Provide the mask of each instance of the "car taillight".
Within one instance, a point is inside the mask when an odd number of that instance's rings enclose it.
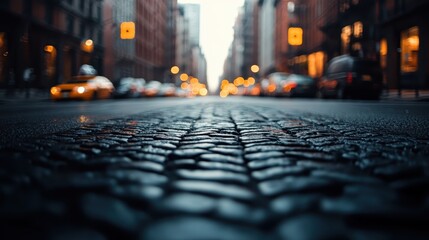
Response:
[[[349,72],[348,71],[346,78],[347,83],[350,84],[353,82],[353,73]]]
[[[292,89],[297,87],[297,83],[293,82],[289,82],[285,84],[284,87],[284,91],[286,92],[290,92]]]

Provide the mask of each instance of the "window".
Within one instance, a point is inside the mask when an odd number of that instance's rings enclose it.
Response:
[[[80,11],[81,9],[83,13],[85,10],[85,1],[87,0],[81,0],[80,3]]]
[[[80,37],[84,38],[86,33],[86,26],[84,22],[82,21],[81,20],[80,29]]]
[[[387,67],[387,56],[388,48],[387,41],[384,37],[380,42],[380,64],[383,70],[384,69]]]
[[[363,34],[363,26],[362,22],[358,21],[359,22],[355,22],[353,26],[353,34],[355,38],[361,38]]]
[[[348,53],[349,51],[350,39],[351,33],[352,35],[352,30],[351,26],[346,26],[342,28],[341,38],[342,46],[342,53]]]
[[[401,33],[401,71],[404,73],[408,73],[417,71],[418,63],[419,41],[419,31],[418,27],[413,27],[411,28],[406,30]]]
[[[55,47],[51,45],[46,45],[44,48],[45,54],[44,58],[45,62],[45,75],[48,79],[53,80],[54,76],[55,78],[56,68],[56,63],[57,51]]]
[[[67,33],[72,34],[74,34],[74,17],[72,15],[68,15],[66,19]]]
[[[51,24],[53,24],[53,21],[54,9],[53,5],[49,4],[46,5],[45,19],[46,23]]]

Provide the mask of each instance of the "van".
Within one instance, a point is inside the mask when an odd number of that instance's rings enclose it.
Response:
[[[356,98],[362,98],[379,99],[382,91],[382,73],[381,68],[378,62],[348,55],[343,55],[334,58],[328,63],[326,73],[319,82],[318,87],[320,96],[324,98],[327,97],[334,97],[342,99],[351,97]]]

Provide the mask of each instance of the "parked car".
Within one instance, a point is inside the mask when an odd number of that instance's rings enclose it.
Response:
[[[282,80],[280,84],[281,86],[279,93],[279,95],[283,96],[294,97],[315,97],[316,95],[317,90],[317,86],[314,80],[314,79],[309,76],[305,75],[293,74],[289,74],[286,79]]]
[[[145,91],[144,96],[149,97],[153,97],[157,96],[160,91],[162,84],[161,82],[154,80],[153,80],[149,82],[145,85]]]
[[[261,89],[264,96],[283,96],[282,86],[281,86],[283,81],[287,79],[287,78],[290,74],[283,72],[275,72],[268,75],[267,78],[262,80],[261,85],[262,89]]]
[[[319,82],[318,87],[319,93],[321,97],[334,97],[338,98],[359,97],[363,97],[377,99],[380,97],[382,90],[382,72],[379,63],[372,60],[368,60],[348,55],[343,55],[333,58],[329,63],[326,72]]]
[[[167,97],[172,97],[176,95],[176,88],[174,84],[170,83],[163,83],[160,88],[160,91],[158,92],[158,96]]]
[[[51,100],[72,99],[90,100],[95,99],[103,99],[110,98],[115,88],[110,80],[105,77],[101,76],[92,76],[89,75],[85,76],[78,76],[74,77],[67,82],[62,84],[57,85],[51,88],[50,90]]]
[[[127,77],[121,79],[116,87],[116,89],[114,93],[114,97],[121,98],[134,98],[141,97],[144,95],[145,87],[145,83],[146,81],[142,78],[135,78]]]

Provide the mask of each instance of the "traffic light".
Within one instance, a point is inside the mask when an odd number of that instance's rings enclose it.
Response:
[[[298,46],[302,45],[303,39],[303,29],[298,27],[290,27],[288,30],[288,43],[293,46]]]
[[[123,39],[134,39],[135,37],[135,23],[133,22],[122,22],[120,26],[120,38]]]

